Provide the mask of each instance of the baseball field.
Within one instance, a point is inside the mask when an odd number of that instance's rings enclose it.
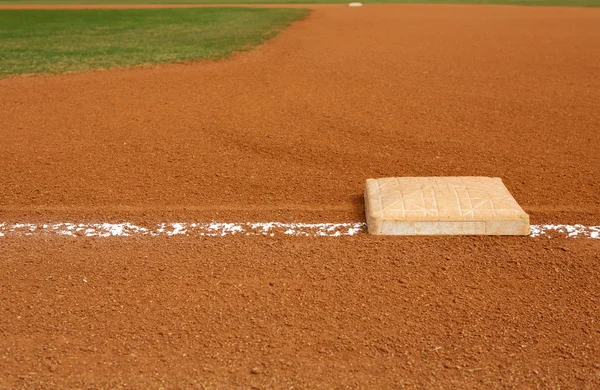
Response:
[[[592,389],[600,387],[600,14],[599,1],[509,1],[498,4],[304,4],[230,7],[135,0],[55,5],[48,1],[0,3],[0,389],[116,388],[487,389]],[[531,236],[373,236],[366,233],[363,194],[366,179],[399,176],[499,176],[531,219]]]

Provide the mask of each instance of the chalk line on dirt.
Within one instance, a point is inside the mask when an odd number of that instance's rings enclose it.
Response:
[[[151,226],[140,226],[129,222],[119,223],[74,223],[64,222],[43,224],[29,223],[0,223],[0,237],[17,236],[31,236],[52,235],[78,237],[121,237],[144,236],[158,237],[163,236],[216,237],[239,235],[244,236],[289,236],[322,237],[352,236],[361,233],[366,233],[366,223],[362,222],[336,223],[300,223],[258,222],[236,223],[214,222],[204,223],[186,222],[161,223]],[[579,224],[570,225],[560,224],[544,224],[542,225],[531,225],[531,237],[564,238],[581,238],[600,239],[600,226],[587,226]]]

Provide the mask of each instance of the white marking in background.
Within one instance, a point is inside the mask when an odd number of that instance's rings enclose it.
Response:
[[[206,223],[160,223],[152,227],[143,227],[128,222],[124,223],[63,223],[43,224],[21,223],[0,223],[0,237],[19,236],[58,235],[74,237],[82,236],[89,237],[174,236],[211,237],[234,236],[274,236],[279,235],[313,237],[328,237],[351,236],[362,233],[366,233],[366,223],[361,222],[349,223],[285,223],[275,222],[231,223],[214,222]],[[561,225],[545,224],[543,225],[531,225],[531,237],[564,238],[581,238],[600,239],[600,226],[570,225]]]

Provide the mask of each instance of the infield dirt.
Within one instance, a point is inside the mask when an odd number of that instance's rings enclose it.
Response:
[[[139,224],[168,221],[262,221],[349,222],[365,220],[362,195],[366,178],[397,176],[499,176],[535,223],[600,223],[600,67],[600,9],[489,6],[383,5],[352,8],[341,6],[317,7],[309,16],[256,50],[222,61],[53,76],[12,77],[0,81],[0,222],[131,221]],[[387,388],[393,387],[442,388],[494,387],[591,388],[600,386],[600,240],[515,237],[380,238],[364,235],[340,238],[223,237],[219,238],[0,238],[0,387],[191,387],[212,386],[329,388],[334,387]]]

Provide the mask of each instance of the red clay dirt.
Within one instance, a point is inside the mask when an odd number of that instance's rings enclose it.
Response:
[[[600,223],[600,68],[600,9],[484,6],[380,5],[356,9],[343,6],[320,7],[267,44],[227,60],[53,76],[11,77],[0,81],[0,222],[74,221],[257,221],[348,222],[364,220],[362,198],[364,182],[368,177],[470,175],[499,176],[535,223]],[[600,240],[511,237],[381,238],[363,234],[348,238],[248,237],[198,238],[0,238],[0,388],[128,387],[391,388],[593,388],[600,387]]]

